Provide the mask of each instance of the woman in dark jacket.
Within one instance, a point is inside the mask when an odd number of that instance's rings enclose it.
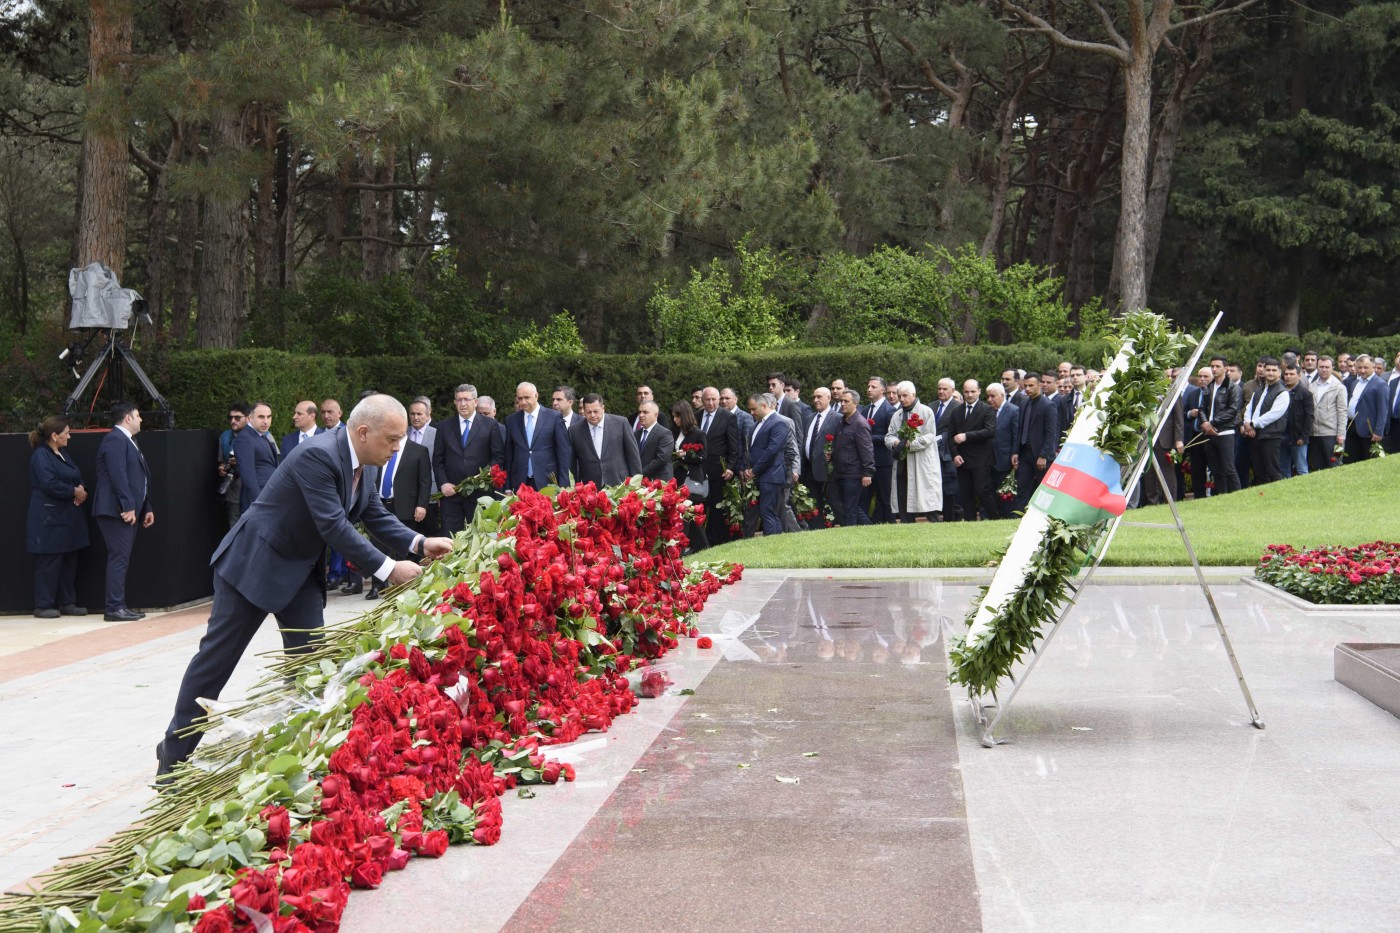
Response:
[[[678,483],[687,483],[690,489],[690,501],[694,504],[702,504],[706,498],[706,494],[696,494],[696,484],[705,483],[704,463],[706,452],[706,436],[696,422],[693,406],[688,402],[676,402],[670,411],[675,429],[675,476]],[[709,546],[704,527],[692,521],[686,521],[685,532],[690,541],[691,551],[703,550]]]
[[[35,617],[56,618],[61,615],[80,616],[88,614],[76,602],[75,580],[77,552],[89,544],[87,524],[82,505],[88,496],[81,473],[70,457],[63,452],[70,438],[69,424],[63,417],[54,416],[45,420],[39,429],[29,434],[33,450],[30,466],[31,495],[26,525],[26,547],[34,557],[35,577]]]

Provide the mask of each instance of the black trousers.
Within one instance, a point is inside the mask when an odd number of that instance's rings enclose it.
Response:
[[[963,509],[960,495],[954,494],[959,488],[958,471],[951,460],[945,461],[940,461],[941,473],[941,482],[943,493],[943,517],[945,521],[958,521],[963,519]]]
[[[197,698],[217,698],[231,676],[251,640],[269,613],[251,602],[215,571],[213,603],[207,629],[184,675],[178,694],[174,715],[166,730],[162,759],[170,764],[187,759],[202,739],[202,733],[182,736],[177,734],[204,716]],[[323,625],[324,593],[315,574],[308,573],[307,578],[288,604],[273,614],[281,628],[284,649],[289,655],[306,650]]]
[[[76,604],[75,578],[78,550],[59,553],[32,554],[34,567],[34,606],[36,610],[53,609]]]
[[[1308,447],[1308,466],[1311,473],[1337,465],[1332,462],[1332,452],[1336,444],[1335,436],[1331,435],[1324,436],[1313,436],[1309,438]]]
[[[857,477],[834,478],[829,481],[828,489],[831,495],[835,520],[839,526],[868,525],[872,524],[870,517],[862,503],[862,493],[871,487],[861,485],[861,478]]]
[[[1206,459],[1212,475],[1216,495],[1237,491],[1241,488],[1239,479],[1235,469],[1235,446],[1236,436],[1232,435],[1213,435],[1205,445]]]
[[[981,464],[965,465],[956,470],[961,498],[961,520],[974,521],[978,520],[979,509],[990,515],[996,515],[998,507],[991,490],[991,473],[989,467]]]
[[[1279,458],[1283,439],[1282,436],[1264,437],[1256,437],[1250,439],[1249,448],[1254,481],[1256,485],[1274,482],[1280,480],[1282,476]]]
[[[444,496],[438,500],[442,532],[445,535],[450,536],[461,530],[473,519],[478,504],[477,499],[478,493],[474,491],[466,494],[461,493],[451,496]]]
[[[1370,452],[1372,443],[1369,436],[1363,437],[1349,428],[1345,441],[1345,452],[1346,462],[1356,462],[1370,459]]]
[[[108,551],[105,586],[104,610],[109,613],[127,609],[125,584],[132,550],[137,532],[138,524],[127,524],[118,517],[98,516],[97,522]]]
[[[1043,479],[1051,461],[1047,459],[1045,470],[1039,469],[1036,462],[1037,458],[1033,448],[1028,445],[1023,445],[1020,450],[1016,472],[1017,480],[1017,493],[1014,506],[1015,510],[1023,510],[1027,507],[1030,498]]]

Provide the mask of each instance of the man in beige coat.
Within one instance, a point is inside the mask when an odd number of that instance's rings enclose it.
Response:
[[[895,458],[894,491],[897,498],[899,522],[907,523],[943,510],[941,462],[938,446],[939,439],[933,410],[918,401],[915,384],[905,380],[896,386],[899,404],[891,420],[884,442]],[[907,441],[899,436],[905,425],[915,414],[922,421],[914,437]]]
[[[1329,355],[1318,358],[1316,379],[1309,387],[1314,399],[1314,415],[1312,433],[1308,446],[1308,466],[1311,473],[1334,465],[1333,452],[1336,446],[1344,443],[1348,421],[1347,393],[1344,383],[1333,371],[1333,360]]]

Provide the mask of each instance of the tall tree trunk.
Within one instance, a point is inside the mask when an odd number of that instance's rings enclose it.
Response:
[[[298,177],[296,173],[296,146],[285,126],[279,126],[276,166],[276,193],[279,229],[277,286],[285,290],[294,287],[296,262],[295,241],[296,200],[298,193]]]
[[[278,261],[281,227],[275,200],[278,122],[275,115],[262,106],[257,106],[251,114],[255,144],[261,156],[262,170],[257,178],[254,197],[253,246],[254,290],[258,294],[278,288],[280,278]]]
[[[88,113],[83,137],[81,167],[81,207],[77,236],[77,264],[82,267],[92,262],[104,262],[120,277],[126,257],[127,168],[128,163],[123,71],[132,51],[132,6],[130,0],[89,0],[89,61],[87,95]]]
[[[1117,238],[1119,245],[1120,306],[1123,311],[1146,308],[1147,296],[1145,253],[1146,188],[1151,122],[1151,75],[1152,55],[1148,50],[1136,46],[1123,68],[1125,112],[1121,166],[1121,204]]]
[[[1195,58],[1188,59],[1183,51],[1177,53],[1172,86],[1163,105],[1156,134],[1148,192],[1145,237],[1145,281],[1150,286],[1160,245],[1162,229],[1168,205],[1175,157],[1189,99],[1195,88],[1213,64],[1213,43],[1215,20],[1193,29],[1196,48]]]
[[[247,309],[248,193],[244,191],[231,198],[204,197],[203,246],[200,258],[199,309],[197,329],[197,346],[201,348],[235,348]],[[220,109],[214,112],[210,122],[210,146],[212,152],[219,153],[240,150],[246,144],[242,117],[236,110]]]

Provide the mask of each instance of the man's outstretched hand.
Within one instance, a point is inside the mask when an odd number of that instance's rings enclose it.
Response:
[[[423,547],[423,552],[426,557],[435,559],[446,555],[453,550],[453,539],[446,537],[424,538]]]
[[[423,567],[412,561],[397,561],[392,569],[387,581],[387,585],[394,586],[411,581],[421,574]]]

